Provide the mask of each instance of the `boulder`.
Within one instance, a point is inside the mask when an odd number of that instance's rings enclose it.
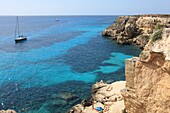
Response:
[[[8,109],[9,110],[0,110],[0,113],[18,113],[16,111]]]

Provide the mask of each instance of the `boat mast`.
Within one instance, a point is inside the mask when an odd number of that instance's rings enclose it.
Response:
[[[19,28],[19,19],[17,15],[18,28],[18,34],[20,37]]]
[[[15,30],[15,37],[16,39],[17,35],[19,36],[19,27],[18,15],[17,17]],[[18,33],[18,34],[17,34],[17,33]]]

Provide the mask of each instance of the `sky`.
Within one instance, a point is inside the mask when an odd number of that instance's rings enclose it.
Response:
[[[125,15],[144,14],[170,14],[170,0],[0,0],[0,15]]]

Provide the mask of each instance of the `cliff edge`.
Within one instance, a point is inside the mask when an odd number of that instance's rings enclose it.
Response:
[[[112,39],[117,40],[115,41],[121,44],[125,44],[134,43],[143,49],[146,44],[147,44],[149,40],[151,35],[158,29],[160,29],[164,27],[169,27],[170,25],[170,15],[138,15],[134,16],[121,16],[117,18],[113,24],[103,31],[102,35],[104,36],[108,36]]]
[[[121,91],[124,98],[125,106],[127,113],[170,113],[170,60],[170,28],[163,28],[160,33],[160,31],[159,30],[152,34],[152,37],[141,53],[138,59],[137,57],[136,57],[129,59],[126,60],[126,67],[125,71],[126,79],[126,88]]]

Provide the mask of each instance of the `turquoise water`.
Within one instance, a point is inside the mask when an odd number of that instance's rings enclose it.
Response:
[[[124,74],[124,61],[126,58],[130,58],[139,54],[140,50],[136,47],[132,45],[125,45],[123,46],[101,36],[101,31],[111,24],[116,17],[117,16],[55,16],[49,16],[43,17],[19,17],[21,32],[28,37],[28,40],[22,43],[14,44],[14,39],[15,17],[0,17],[0,83],[0,109],[13,109],[18,112],[27,113],[64,113],[72,106],[80,102],[89,96],[91,87],[96,81],[103,80],[106,82],[111,82],[125,79]],[[60,21],[54,21],[57,17]]]

